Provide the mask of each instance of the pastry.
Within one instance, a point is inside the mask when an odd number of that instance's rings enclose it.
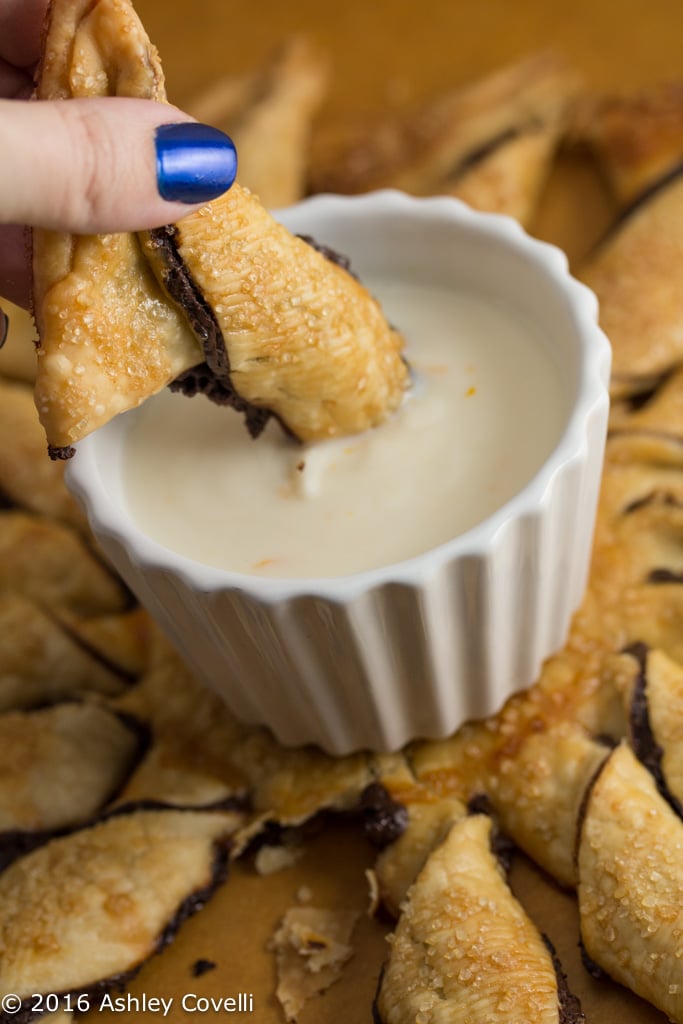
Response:
[[[183,920],[198,909],[225,874],[227,843],[240,818],[235,814],[133,809],[61,838],[54,839],[12,864],[0,877],[0,903],[4,911],[0,923],[0,987],[25,999],[29,1005],[34,992],[76,992],[90,989],[104,979],[122,979],[135,973],[143,961],[168,942]],[[44,878],[51,878],[50,896],[45,895]],[[80,883],[85,871],[90,884]]]
[[[79,535],[65,525],[33,515],[13,510],[0,511],[0,590],[13,589],[49,609],[60,607],[74,614],[94,615],[120,612],[127,606],[129,599],[126,589],[107,567],[88,550]]]
[[[414,792],[407,808],[407,818],[404,830],[379,853],[373,871],[377,903],[397,920],[400,916],[401,907],[410,889],[433,851],[442,843],[454,823],[466,814],[465,804],[455,798],[445,797],[439,800],[429,790],[425,789],[420,800]]]
[[[45,435],[38,421],[31,391],[25,384],[0,379],[0,432],[5,440],[0,447],[0,503],[13,505],[46,515],[74,526],[82,532],[85,528],[85,517],[63,484],[63,465],[52,463],[45,458]]]
[[[8,591],[0,594],[0,711],[16,709],[28,709],[77,695],[85,691],[113,695],[125,688],[127,681],[126,676],[102,662],[61,628],[58,623],[36,604],[16,592]]]
[[[628,718],[630,743],[635,754],[651,773],[663,797],[668,801],[679,816],[683,818],[683,759],[681,743],[683,728],[683,674],[680,664],[659,650],[649,650],[643,643],[631,649],[628,668],[614,677],[614,684],[622,699]]]
[[[372,121],[365,130],[354,130],[349,141],[334,141],[326,151],[320,142],[313,159],[312,186],[314,191],[356,193],[390,187],[421,195],[443,193],[457,188],[462,177],[474,180],[478,164],[500,150],[499,164],[503,166],[509,153],[514,175],[520,161],[526,164],[536,163],[547,169],[547,153],[577,88],[576,77],[552,53],[533,56],[495,72],[483,79],[439,97],[419,108]],[[529,145],[527,153],[520,153],[518,147],[507,147],[518,134],[530,138],[538,131],[537,146]],[[549,134],[548,144],[540,142],[547,127]],[[533,196],[537,191],[537,184],[531,180]]]
[[[617,200],[622,207],[627,207],[649,190],[668,177],[677,174],[683,163],[683,86],[676,81],[649,90],[631,94],[582,98],[573,115],[572,136],[592,146]]]
[[[466,1020],[471,1024],[487,1024],[495,1019],[524,1024],[531,1019],[555,1024],[583,1021],[579,1002],[565,990],[563,974],[557,972],[552,953],[509,890],[491,844],[492,821],[483,813],[462,817],[451,828],[441,845],[432,853],[407,896],[396,931],[391,940],[391,951],[380,981],[375,1019],[383,1024],[410,1024],[419,1019],[429,1021]]]
[[[612,393],[616,397],[645,393],[652,389],[664,375],[675,368],[683,357],[683,319],[679,299],[680,284],[676,272],[681,263],[683,246],[683,177],[678,176],[659,189],[645,202],[634,209],[603,242],[596,252],[581,268],[580,277],[597,295],[601,309],[601,324],[610,339],[613,349]]]
[[[581,805],[588,785],[609,751],[572,723],[563,722],[531,733],[523,738],[507,770],[501,773],[495,761],[486,790],[503,832],[537,864],[546,870],[561,886],[573,887],[576,883],[576,869],[574,859],[574,843]]]
[[[13,711],[0,714],[0,833],[20,833],[28,839],[31,833],[44,833],[63,829],[87,822],[114,796],[135,764],[148,738],[144,729],[130,717],[125,718],[91,701],[71,701],[31,711]]]
[[[352,274],[274,221],[254,196],[236,184],[228,194],[169,228],[135,235],[73,236],[38,230],[34,231],[34,300],[40,343],[35,399],[53,457],[68,458],[74,443],[118,413],[135,406],[188,371],[180,386],[189,395],[199,390],[242,411],[254,436],[273,414],[294,437],[305,440],[361,431],[378,424],[399,405],[410,380],[402,356],[403,340],[385,321],[378,305]],[[39,99],[115,94],[165,101],[161,63],[128,0],[52,0],[36,91]]]
[[[238,182],[257,195],[263,205],[269,208],[285,207],[298,201],[305,196],[311,123],[324,98],[328,80],[327,62],[306,37],[294,36],[288,39],[262,70],[241,78],[225,78],[212,83],[206,91],[189,102],[186,108],[196,119],[219,127],[233,138],[239,157]]]
[[[330,910],[309,906],[294,906],[287,910],[273,938],[278,975],[276,995],[283,1007],[286,1020],[295,1023],[303,1006],[311,997],[325,991],[339,976],[346,961],[352,956],[351,935],[359,916],[356,911]]]
[[[626,745],[619,746],[607,759],[590,788],[580,829],[577,858],[579,908],[582,939],[587,956],[605,972],[657,1006],[674,1021],[683,1020],[683,989],[680,984],[680,939],[683,917],[680,895],[683,884],[683,866],[680,855],[683,838],[683,824],[659,794],[653,779]]]
[[[527,228],[532,223],[542,189],[547,179],[554,154],[561,136],[562,123],[560,117],[523,127],[503,140],[488,153],[482,155],[470,166],[459,173],[452,184],[446,183],[438,190],[462,200],[475,209],[485,212],[505,214],[514,218]]]

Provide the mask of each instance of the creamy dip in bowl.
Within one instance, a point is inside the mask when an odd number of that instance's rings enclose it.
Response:
[[[595,297],[570,277],[562,253],[530,238],[508,218],[474,213],[453,199],[419,200],[388,191],[355,198],[317,197],[281,213],[284,224],[350,257],[353,269],[379,298],[391,322],[404,334],[416,384],[393,419],[367,434],[304,447],[285,437],[275,422],[257,442],[250,439],[236,413],[165,392],[80,442],[67,479],[87,508],[94,531],[116,568],[172,638],[197,674],[219,691],[238,718],[268,725],[285,744],[313,742],[338,755],[360,748],[393,749],[416,737],[445,737],[466,719],[492,713],[515,690],[532,682],[542,660],[560,646],[585,585],[606,429],[609,347],[597,326]]]

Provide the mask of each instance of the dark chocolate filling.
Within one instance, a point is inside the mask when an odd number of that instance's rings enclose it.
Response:
[[[0,832],[0,874],[14,861],[51,841],[94,826],[112,818],[141,811],[179,811],[187,813],[200,812],[242,811],[248,808],[247,797],[229,796],[207,804],[175,804],[171,802],[148,798],[144,798],[127,802],[110,809],[102,811],[86,822],[79,822],[73,825],[55,829],[29,832],[18,830]],[[123,781],[121,789],[139,762],[136,762]],[[107,800],[103,806],[115,799],[118,794],[114,793]]]
[[[555,973],[558,993],[559,1013],[559,1024],[582,1024],[585,1019],[580,1000],[569,988],[568,980],[553,944],[545,933],[541,933],[542,939],[550,955]]]
[[[382,849],[398,839],[405,830],[408,824],[408,812],[406,807],[395,800],[381,783],[375,782],[368,785],[361,794],[359,802],[359,810],[365,834],[372,844],[377,848]]]
[[[668,584],[673,583],[678,584],[683,583],[683,573],[670,570],[666,568],[654,568],[649,574],[647,578],[647,582],[653,584]]]
[[[657,504],[674,507],[678,507],[680,504],[674,496],[667,492],[659,490],[653,490],[639,498],[634,500],[623,509],[623,514],[630,514],[648,506]],[[651,582],[658,582],[656,579]],[[660,570],[655,570],[655,572],[659,572]],[[665,572],[669,570],[661,570]]]
[[[578,943],[580,952],[581,960],[586,971],[595,979],[599,981],[603,980],[608,977],[607,973],[593,960],[587,952],[581,936]]]
[[[518,137],[525,132],[536,126],[536,121],[523,125],[509,128],[472,150],[459,160],[446,176],[446,181],[453,181],[474,167],[478,163],[491,155],[504,145]]]
[[[240,396],[231,383],[230,363],[225,340],[214,312],[206,301],[179,253],[177,229],[172,225],[149,232],[150,244],[160,258],[163,265],[162,278],[163,284],[170,297],[184,312],[204,351],[204,362],[181,374],[170,386],[172,390],[190,397],[202,394],[218,405],[229,406],[244,415],[247,428],[251,436],[256,438],[261,434],[270,418],[275,415],[269,409],[253,405]],[[348,259],[329,247],[317,243],[311,236],[298,236],[326,258],[354,276]],[[290,429],[276,417],[287,434],[294,437]]]
[[[373,1024],[385,1024],[385,1023],[379,1012],[378,1001],[384,978],[386,968],[386,964],[383,964],[379,974],[371,1009]]]
[[[603,247],[611,242],[634,215],[638,213],[652,199],[683,175],[683,162],[680,162],[670,169],[648,186],[623,209],[594,248],[592,255],[597,255]]]
[[[245,401],[235,390],[231,383],[228,353],[220,327],[213,311],[207,302],[178,252],[178,233],[175,225],[168,225],[148,232],[149,244],[163,267],[161,274],[163,284],[170,297],[183,311],[204,352],[205,362],[181,375],[178,379],[176,390],[192,395],[200,391],[221,404],[227,405],[244,414],[247,427],[251,436],[256,437],[261,433],[269,417],[268,410],[261,409]]]
[[[54,461],[65,461],[71,459],[75,454],[76,449],[72,446],[59,447],[59,446],[48,445],[47,449],[49,458]],[[15,1021],[19,1018],[15,1017]]]
[[[0,832],[0,873],[8,867],[16,860],[52,840],[68,834],[72,829],[68,827],[60,829],[33,831],[9,830]]]
[[[678,816],[683,818],[683,806],[676,796],[669,790],[662,768],[663,749],[658,743],[653,733],[649,716],[647,689],[647,659],[648,649],[645,644],[639,643],[626,648],[624,652],[632,655],[638,661],[639,671],[635,683],[629,717],[631,745],[637,758],[648,770],[653,777],[660,795],[664,798]]]
[[[17,507],[16,503],[12,500],[2,488],[0,488],[0,511],[5,510],[10,510]]]
[[[582,832],[594,786],[609,760],[609,753],[595,771],[588,783],[582,797],[579,807],[577,817],[576,831],[574,843],[573,858],[575,868],[578,868],[578,859],[581,840]],[[576,873],[578,877],[578,869]]]

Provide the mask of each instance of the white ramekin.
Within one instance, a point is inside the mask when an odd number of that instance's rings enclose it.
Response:
[[[87,510],[93,532],[115,568],[176,644],[193,670],[222,696],[235,715],[246,722],[265,724],[285,744],[314,743],[337,755],[361,748],[392,750],[412,739],[445,737],[464,721],[494,712],[514,690],[532,683],[544,658],[560,647],[585,586],[604,447],[608,406],[609,345],[597,325],[597,303],[592,293],[569,276],[565,256],[557,249],[529,238],[510,218],[476,213],[450,198],[414,199],[392,191],[357,197],[315,197],[279,214],[290,230],[309,235],[351,257],[355,273],[467,287],[505,300],[540,327],[561,373],[569,410],[564,431],[553,452],[524,489],[478,526],[419,557],[388,567],[339,578],[316,580],[264,580],[208,567],[172,552],[144,534],[127,513],[121,478],[124,415],[82,441],[68,470],[67,481]]]

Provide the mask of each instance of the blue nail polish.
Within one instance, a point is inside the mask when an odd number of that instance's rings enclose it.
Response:
[[[157,184],[159,193],[164,200],[192,204],[207,202],[227,191],[234,182],[237,170],[237,157],[234,144],[226,134],[210,126],[194,122],[164,124],[157,129],[155,139],[157,163]]]

